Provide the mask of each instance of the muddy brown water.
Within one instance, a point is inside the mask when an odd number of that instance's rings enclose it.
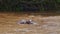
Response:
[[[13,13],[0,13],[0,34],[60,34],[60,16],[55,16],[43,17],[40,15],[35,16],[35,15],[22,14],[18,14],[20,15]],[[34,20],[37,24],[17,24],[18,21],[22,19],[30,19]]]

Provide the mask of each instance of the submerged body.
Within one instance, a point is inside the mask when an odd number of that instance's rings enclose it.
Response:
[[[21,24],[37,24],[32,20],[22,20],[17,23]]]

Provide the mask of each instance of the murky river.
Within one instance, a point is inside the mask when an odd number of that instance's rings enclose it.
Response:
[[[21,14],[19,15],[12,13],[0,13],[0,34],[60,34],[60,16],[55,16],[43,17],[40,15],[36,15],[38,16],[24,14],[22,16]],[[22,19],[28,19],[26,20],[30,19],[34,20],[37,24],[18,24],[18,21]]]

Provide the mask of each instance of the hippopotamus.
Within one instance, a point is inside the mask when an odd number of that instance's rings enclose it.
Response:
[[[37,24],[32,20],[22,20],[17,23],[19,24]]]

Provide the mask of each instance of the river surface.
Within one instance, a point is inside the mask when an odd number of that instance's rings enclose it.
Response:
[[[40,15],[35,15],[37,16],[34,15],[21,14],[23,15],[20,14],[20,15],[12,13],[0,13],[0,34],[60,34],[60,16],[53,16],[43,17]],[[19,21],[22,19],[28,19],[26,20],[31,19],[33,20],[37,23],[35,24],[18,24],[18,20]]]

